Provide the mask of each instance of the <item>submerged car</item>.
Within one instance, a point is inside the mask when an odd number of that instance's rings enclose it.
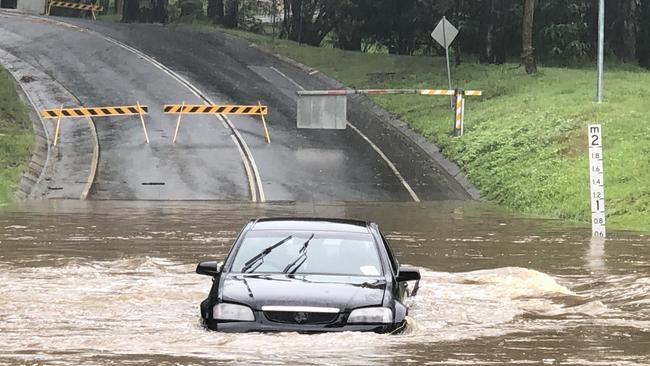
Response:
[[[419,281],[420,274],[418,269],[400,265],[392,253],[390,247],[376,224],[361,221],[332,219],[259,219],[249,222],[239,234],[224,263],[204,262],[198,265],[196,273],[214,277],[209,297],[201,303],[201,315],[208,329],[226,332],[295,332],[308,333],[342,331],[398,332],[405,327],[408,309],[403,300],[409,295],[408,281]],[[411,295],[418,291],[416,282]]]

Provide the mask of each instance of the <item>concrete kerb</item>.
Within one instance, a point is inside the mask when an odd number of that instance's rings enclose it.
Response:
[[[57,172],[53,155],[54,151],[50,144],[50,134],[47,124],[38,112],[47,104],[54,103],[54,99],[63,98],[69,102],[79,103],[80,102],[61,85],[50,77],[7,51],[0,49],[0,61],[9,72],[19,86],[18,90],[30,104],[30,116],[35,127],[34,131],[37,138],[37,145],[32,157],[28,170],[23,176],[20,186],[23,198],[53,198],[48,196],[48,182],[58,179],[63,183],[68,174],[62,173],[60,177],[55,177]],[[87,175],[84,179],[83,185],[76,195],[55,198],[78,198],[82,200],[86,199],[94,181],[97,169],[99,154],[99,142],[93,119],[87,118],[90,144],[92,149]],[[64,164],[69,168],[79,162],[72,159]],[[25,82],[21,81],[23,77],[30,76],[30,80]],[[37,179],[33,171],[36,167],[39,171]],[[49,92],[58,95],[47,97]],[[81,171],[80,167],[76,166],[76,170]]]
[[[99,141],[95,124],[91,117],[87,119],[92,136],[93,148],[93,154],[89,173],[87,181],[82,191],[80,198],[82,200],[86,200],[94,182],[96,175],[98,165],[99,155]]]
[[[8,72],[12,77],[16,86],[16,90],[21,100],[28,105],[28,112],[32,125],[35,138],[35,145],[32,150],[32,156],[29,164],[23,175],[17,191],[17,198],[21,199],[34,198],[35,190],[34,188],[42,182],[44,178],[46,167],[49,165],[51,153],[49,142],[49,134],[44,121],[36,109],[35,104],[30,96],[26,91],[22,83],[17,79],[15,74],[10,71]],[[45,158],[44,156],[38,152],[45,152]]]
[[[440,148],[419,133],[411,129],[407,123],[395,117],[364,95],[355,95],[349,98],[367,106],[373,114],[384,122],[396,132],[410,140],[434,161],[462,186],[472,199],[477,200],[481,199],[480,191],[468,180],[465,174],[459,166],[447,158],[440,152]],[[268,51],[254,43],[249,42],[251,46],[277,59],[278,61],[287,63],[298,68],[334,89],[343,89],[347,87],[344,84],[322,73],[317,70],[285,56],[273,53]],[[238,37],[227,35],[234,38]]]

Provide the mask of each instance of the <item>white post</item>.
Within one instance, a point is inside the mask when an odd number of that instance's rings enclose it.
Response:
[[[599,105],[603,102],[604,82],[604,39],[605,5],[605,0],[599,0],[598,27],[598,63],[597,67],[598,71],[597,90],[597,101]]]
[[[603,150],[602,137],[602,130],[601,125],[588,125],[588,135],[590,170],[591,200],[592,222],[592,236],[598,238],[606,238],[606,218],[605,209],[604,180]]]

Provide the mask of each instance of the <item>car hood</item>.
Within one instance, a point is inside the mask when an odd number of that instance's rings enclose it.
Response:
[[[387,284],[384,278],[376,277],[340,276],[315,275],[255,274],[229,274],[224,279],[222,290],[222,298],[224,302],[232,302],[246,304],[259,311],[264,306],[306,306],[329,307],[337,308],[344,312],[355,308],[369,306],[381,306]]]

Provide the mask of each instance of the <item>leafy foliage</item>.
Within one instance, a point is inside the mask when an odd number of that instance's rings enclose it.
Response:
[[[327,40],[340,49],[411,55],[438,55],[444,50],[428,36],[438,20],[445,16],[461,30],[454,47],[456,61],[460,62],[462,54],[477,56],[482,62],[500,64],[509,59],[519,59],[522,54],[522,31],[524,0],[275,0],[276,12],[283,15],[281,35],[288,39],[316,46]],[[596,46],[597,2],[585,0],[537,0],[534,23],[534,47],[536,56],[543,60],[568,64],[594,58]],[[609,53],[628,61],[631,52],[642,65],[650,65],[650,48],[644,40],[650,35],[650,0],[618,0],[607,2],[607,32]],[[256,15],[272,13],[273,0],[225,0],[220,2],[227,7],[236,2],[240,11],[251,16],[240,16],[239,28],[261,30],[261,26],[255,22]]]

